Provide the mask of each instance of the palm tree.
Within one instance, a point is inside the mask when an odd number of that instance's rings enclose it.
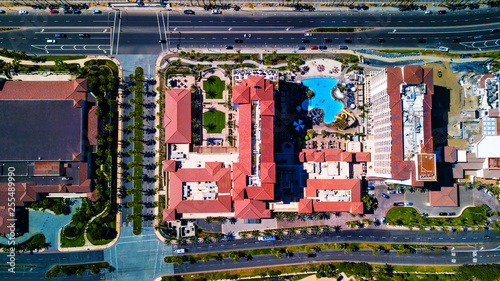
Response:
[[[201,123],[201,122],[198,118],[194,118],[191,120],[192,126],[193,128],[198,129],[200,127]]]
[[[273,235],[273,231],[269,229],[265,229],[267,230],[264,230],[264,237],[265,237],[267,238],[272,236]]]
[[[302,236],[305,236],[309,234],[309,230],[308,229],[304,227],[305,228],[301,228],[300,231],[299,231]]]
[[[204,128],[205,126],[205,130],[206,128],[208,132],[214,131],[216,129],[216,125],[214,123],[210,123],[203,126]]]
[[[295,220],[297,216],[297,214],[292,212],[287,213],[285,214],[287,221],[291,222],[295,221]]]
[[[339,225],[335,226],[334,225],[334,229],[336,233],[340,232],[342,227]]]
[[[202,240],[204,242],[202,243],[208,244],[212,242],[209,236],[203,236]]]
[[[285,214],[281,212],[275,213],[275,216],[274,216],[277,222],[281,222],[284,221],[285,217]]]
[[[239,235],[242,239],[244,239],[248,238],[248,232],[240,232]]]
[[[321,229],[319,226],[313,226],[311,229],[313,235],[318,235],[320,233]]]
[[[209,84],[214,84],[216,82],[216,78],[213,76],[212,76],[208,78],[207,81]]]
[[[283,238],[284,234],[284,233],[283,229],[279,229],[277,230],[276,230],[275,234],[276,238],[280,239]]]
[[[261,234],[259,230],[255,230],[250,233],[252,237],[256,239],[261,236]]]
[[[288,233],[289,237],[293,237],[297,235],[297,233],[295,228],[292,228],[288,230]]]
[[[329,234],[331,233],[331,228],[328,226],[327,226],[323,228],[323,233],[328,235]]]
[[[216,93],[214,91],[210,89],[211,90],[209,90],[206,92],[207,98],[214,99],[216,97]]]
[[[195,236],[193,236],[189,238],[190,243],[193,245],[197,245],[198,243],[198,238]]]
[[[199,143],[199,142],[201,139],[199,134],[193,132],[192,135],[192,142],[195,143]]]

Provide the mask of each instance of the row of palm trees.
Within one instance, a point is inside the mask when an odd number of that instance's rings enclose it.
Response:
[[[279,222],[286,221],[284,220],[291,222],[295,221],[297,219],[303,220],[303,221],[308,219],[311,218],[315,220],[326,219],[330,219],[330,218],[334,213],[336,217],[342,216],[340,212],[331,213],[333,212],[317,212],[310,214],[300,214],[292,212],[276,212],[278,213],[274,213],[274,218]]]
[[[231,233],[225,235],[222,233],[205,233],[208,234],[201,237],[196,236],[186,237],[166,237],[165,241],[164,243],[168,245],[174,244],[183,246],[188,244],[194,245],[198,245],[200,242],[205,244],[218,243],[222,242],[223,240],[228,241],[234,241],[235,235]]]
[[[279,239],[283,238],[286,235],[290,237],[294,237],[298,235],[304,236],[311,235],[317,236],[323,234],[328,235],[333,231],[338,233],[343,228],[339,225],[332,227],[328,226],[317,226],[296,228],[278,229],[267,229],[262,232],[258,230],[250,231],[239,232],[239,236],[243,239],[251,238],[257,239],[260,237],[269,237],[274,236]]]

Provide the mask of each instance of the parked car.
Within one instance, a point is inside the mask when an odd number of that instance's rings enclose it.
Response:
[[[448,212],[447,215],[450,216],[454,216],[457,214],[454,212]]]
[[[317,50],[318,48],[318,46],[311,46],[310,49],[313,50]]]
[[[348,48],[348,46],[340,46],[339,49],[343,50],[347,50]]]
[[[258,241],[275,241],[276,239],[276,237],[274,236],[265,237],[261,236],[262,237],[258,237]]]
[[[378,42],[380,43],[384,43],[387,41],[384,39],[379,39]]]
[[[441,14],[446,14],[448,13],[444,10],[440,10],[436,13]]]
[[[66,34],[55,34],[55,38],[66,38],[67,37]]]
[[[324,40],[325,43],[332,42],[332,39],[327,39],[329,38],[325,39]]]
[[[225,46],[225,49],[233,49],[233,46]]]
[[[424,39],[418,39],[418,41],[416,42],[421,43],[426,43],[426,40]]]
[[[79,34],[79,37],[82,38],[90,38],[90,34]]]
[[[19,13],[20,14],[28,14],[28,11],[24,10],[20,10]]]
[[[304,36],[307,37],[312,37],[313,36],[312,33],[305,33]]]
[[[63,12],[63,14],[67,14],[71,13],[71,11],[67,9],[64,9]]]
[[[382,192],[381,196],[388,199],[389,198],[391,198],[389,196],[383,193]]]
[[[159,42],[160,44],[165,43],[166,43],[166,40],[164,39],[160,39]]]
[[[394,190],[391,190],[387,192],[390,194],[394,194],[398,193]]]
[[[79,10],[73,10],[72,13],[75,14],[81,14],[81,11]]]
[[[50,12],[50,14],[57,14],[60,12],[57,10],[51,9]]]
[[[300,46],[299,45],[298,50],[305,50],[305,47],[304,46]]]
[[[0,10],[0,14],[5,14],[7,12],[4,10]]]
[[[213,10],[212,9],[211,14],[221,14],[223,13],[219,10]]]
[[[432,11],[428,10],[426,10],[424,14],[432,14]]]
[[[413,203],[411,202],[405,202],[404,205],[407,206],[413,206]]]
[[[175,253],[178,254],[184,254],[186,251],[187,250],[182,248],[180,249],[175,250]]]
[[[184,10],[184,14],[193,14],[194,16],[195,12],[192,10]]]
[[[102,12],[101,11],[96,9],[97,10],[93,10],[93,14],[101,14]]]
[[[322,50],[327,50],[327,46],[319,46],[319,49]]]
[[[384,216],[381,220],[382,224],[385,224],[386,220],[386,219]]]
[[[394,202],[393,205],[396,206],[403,206],[406,204],[403,202]]]
[[[447,52],[449,51],[449,48],[448,47],[440,46],[439,49],[440,51]]]

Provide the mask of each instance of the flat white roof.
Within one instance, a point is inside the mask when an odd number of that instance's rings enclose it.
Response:
[[[458,150],[457,153],[457,162],[467,162],[467,151],[465,150]]]
[[[496,135],[494,136],[484,136],[477,144],[477,158],[499,158],[500,156],[500,136]]]

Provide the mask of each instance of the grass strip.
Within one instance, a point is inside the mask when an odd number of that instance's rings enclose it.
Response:
[[[82,275],[83,271],[90,270],[92,274],[98,273],[100,269],[104,269],[109,268],[109,262],[95,262],[93,263],[70,264],[60,265],[56,265],[49,269],[45,274],[45,278],[51,278],[56,277],[60,273],[65,273],[69,276],[75,274],[78,276]]]
[[[135,80],[136,84],[135,89],[135,99],[136,101],[134,109],[136,113],[134,120],[135,123],[134,136],[139,139],[134,141],[134,150],[141,152],[134,154],[134,162],[139,165],[133,168],[134,178],[133,185],[136,190],[133,194],[133,201],[136,203],[133,208],[133,214],[136,215],[133,220],[133,233],[138,236],[142,231],[142,204],[138,204],[142,202],[142,175],[143,170],[142,166],[143,162],[142,156],[143,146],[142,140],[143,138],[143,133],[142,129],[143,125],[143,69],[139,67],[135,71]]]

